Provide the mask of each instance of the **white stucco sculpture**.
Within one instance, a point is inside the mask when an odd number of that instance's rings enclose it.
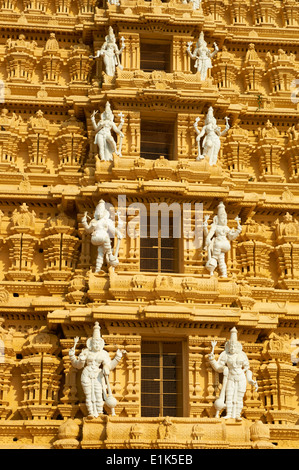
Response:
[[[226,407],[226,419],[233,418],[239,421],[242,419],[241,414],[243,407],[243,398],[246,391],[247,382],[258,390],[258,386],[256,381],[252,379],[252,374],[247,356],[242,350],[242,345],[237,339],[237,331],[235,327],[230,330],[230,339],[226,342],[224,351],[219,356],[218,360],[215,359],[214,352],[217,341],[212,341],[212,351],[208,357],[210,363],[214,370],[219,373],[223,373],[223,381],[220,395],[214,404],[216,411],[216,417],[218,417],[221,411]]]
[[[80,337],[74,338],[74,345],[69,351],[69,355],[72,366],[78,369],[83,369],[81,376],[81,382],[85,397],[89,417],[97,417],[103,413],[104,402],[111,410],[112,415],[115,415],[115,408],[117,401],[112,395],[108,377],[111,370],[115,369],[122,357],[127,351],[117,349],[114,359],[111,360],[109,354],[104,348],[105,344],[100,332],[100,327],[97,321],[93,329],[93,333],[92,337],[88,338],[86,343],[87,347],[76,358],[75,349]]]
[[[114,268],[119,265],[118,254],[121,238],[122,240],[122,234],[120,229],[122,224],[119,217],[119,223],[117,228],[114,222],[110,217],[109,211],[105,208],[105,201],[101,200],[100,201],[95,210],[93,219],[88,224],[87,220],[88,214],[86,211],[82,219],[82,223],[87,233],[91,233],[91,243],[98,248],[97,255],[95,273],[100,272],[105,258],[108,265]],[[110,235],[111,236],[117,235],[117,242],[114,253],[113,255]]]
[[[183,0],[182,3],[185,4],[191,4],[193,8],[193,10],[195,10],[199,9],[201,4],[202,0]]]
[[[227,225],[227,215],[223,201],[218,206],[218,213],[214,218],[209,230],[208,229],[208,222],[209,216],[206,216],[203,224],[203,231],[205,239],[204,249],[207,251],[207,258],[206,267],[210,273],[212,276],[218,264],[221,277],[227,278],[227,267],[225,259],[226,253],[230,250],[231,246],[230,241],[236,239],[240,234],[242,230],[239,217],[234,218],[237,222],[237,229],[230,229]]]
[[[225,117],[226,124],[225,128],[222,132],[221,129],[217,124],[216,117],[215,119],[214,114],[213,107],[210,107],[207,113],[204,125],[200,131],[198,127],[199,118],[196,118],[194,125],[195,130],[197,135],[196,140],[198,149],[198,153],[197,160],[202,160],[207,156],[209,159],[209,163],[212,167],[212,165],[216,165],[221,145],[220,137],[224,135],[228,131],[230,127],[228,123],[229,118]],[[201,143],[202,137],[203,139]]]
[[[119,49],[117,45],[115,35],[111,26],[109,28],[108,35],[106,35],[104,43],[100,49],[96,53],[94,58],[103,57],[105,68],[105,73],[109,76],[113,77],[115,75],[116,67],[118,67],[122,70],[122,66],[120,62],[120,56],[125,47],[125,41],[124,37],[121,37],[121,48]]]
[[[207,46],[207,42],[204,39],[204,34],[205,33],[201,32],[195,46],[193,53],[191,50],[192,42],[187,42],[187,52],[191,59],[195,60],[195,66],[196,70],[200,73],[201,81],[205,81],[207,77],[208,70],[212,68],[212,58],[218,53],[219,49],[216,43],[214,43],[214,50],[212,53]]]
[[[107,101],[104,112],[101,115],[100,120],[96,123],[95,117],[98,111],[94,111],[91,115],[91,120],[93,128],[95,132],[95,136],[94,143],[97,144],[99,153],[100,160],[105,161],[113,161],[113,154],[115,153],[121,157],[121,152],[122,140],[124,135],[121,131],[124,121],[122,113],[120,113],[120,123],[118,127],[114,122],[114,115],[111,109],[110,103]],[[111,133],[112,130],[120,136],[119,148],[117,151],[117,144],[114,139]]]

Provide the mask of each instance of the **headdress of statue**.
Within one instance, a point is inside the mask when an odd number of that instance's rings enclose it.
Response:
[[[109,213],[105,206],[105,201],[101,199],[96,207],[94,215],[95,219],[99,219],[101,214],[101,217],[105,216],[106,217],[110,216],[109,215]]]
[[[225,224],[227,220],[227,215],[225,207],[223,202],[220,202],[218,206],[218,209],[217,216],[215,216],[213,220],[214,222],[214,223],[218,224],[220,219],[224,216],[225,218]]]
[[[114,116],[112,111],[111,108],[110,103],[107,101],[104,112],[103,112],[101,116],[103,118],[101,119],[113,121],[114,120]]]
[[[210,106],[207,113],[205,121],[206,124],[214,120],[215,121],[214,113],[213,108],[214,107]]]
[[[225,347],[225,351],[228,352],[230,352],[229,351],[231,344],[233,344],[237,347],[237,351],[239,352],[242,351],[242,344],[238,341],[237,336],[237,330],[234,326],[230,331],[230,339],[226,342]]]
[[[101,329],[98,322],[95,322],[94,328],[93,329],[93,333],[92,337],[88,338],[86,344],[88,348],[88,349],[92,349],[92,342],[95,340],[100,340],[101,344],[101,346],[103,349],[105,344],[103,339],[101,336],[100,329]]]
[[[110,26],[108,30],[108,34],[107,39],[110,40],[115,41],[115,35],[112,27]]]

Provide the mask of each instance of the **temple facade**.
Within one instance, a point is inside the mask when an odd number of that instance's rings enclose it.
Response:
[[[0,325],[0,448],[85,449],[280,449],[299,448],[299,2],[295,0],[2,0],[0,4]]]

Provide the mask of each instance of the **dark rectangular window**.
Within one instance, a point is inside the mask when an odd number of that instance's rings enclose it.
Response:
[[[157,42],[141,41],[140,46],[140,68],[145,72],[153,72],[154,70],[161,71],[170,72],[171,64],[171,43],[161,43]]]
[[[150,159],[159,159],[161,155],[168,159],[173,159],[174,151],[174,135],[175,127],[174,122],[168,122],[153,120],[141,119],[141,132],[140,155],[141,158]]]
[[[141,354],[141,417],[183,416],[182,376],[182,343],[154,341],[147,341],[142,343]]]
[[[168,273],[179,272],[179,240],[175,228],[175,223],[180,223],[180,220],[175,219],[172,217],[170,212],[169,217],[161,217],[161,213],[159,213],[157,219],[158,225],[156,238],[152,237],[150,224],[152,223],[150,216],[146,217],[140,217],[140,231],[142,235],[147,234],[147,237],[141,236],[140,241],[140,271]],[[166,231],[164,225],[168,224],[169,229],[168,233],[168,237],[165,237]]]

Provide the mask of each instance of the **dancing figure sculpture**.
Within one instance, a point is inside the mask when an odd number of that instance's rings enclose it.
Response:
[[[108,211],[105,207],[105,201],[101,200],[97,206],[94,213],[94,217],[88,224],[87,219],[87,213],[86,211],[82,219],[82,223],[87,233],[91,233],[91,243],[98,248],[97,255],[95,273],[100,272],[104,261],[104,257],[106,257],[107,264],[113,268],[119,265],[118,256],[119,247],[122,236],[120,229],[122,223],[119,219],[118,229],[112,220]],[[112,249],[110,236],[114,236],[117,235],[117,242],[114,255]]]
[[[226,407],[226,419],[234,418],[238,421],[242,420],[241,415],[243,407],[243,400],[247,386],[247,382],[258,390],[257,382],[252,379],[252,374],[247,356],[242,350],[242,345],[237,339],[237,331],[235,327],[230,330],[230,338],[225,345],[225,349],[220,355],[217,361],[215,360],[214,351],[217,341],[212,341],[212,351],[208,357],[210,363],[214,370],[219,373],[223,373],[223,381],[220,395],[214,404],[216,411],[216,417],[218,417],[221,411]]]
[[[123,68],[120,62],[120,56],[123,51],[125,47],[125,41],[124,37],[121,37],[121,48],[119,49],[117,45],[115,36],[111,25],[109,28],[108,35],[106,35],[104,43],[101,48],[97,51],[95,56],[91,56],[94,58],[103,57],[105,67],[105,71],[107,75],[113,77],[116,71],[116,67],[120,68],[121,71]]]
[[[212,68],[212,58],[218,53],[219,49],[216,43],[214,43],[214,50],[212,53],[207,46],[207,42],[204,39],[204,34],[202,31],[200,34],[193,52],[191,50],[192,42],[187,42],[187,52],[191,59],[195,60],[195,66],[196,70],[200,73],[200,77],[203,82],[207,79],[208,70]]]
[[[197,160],[201,160],[205,158],[206,155],[209,159],[209,165],[216,165],[221,144],[220,137],[224,135],[228,131],[230,127],[228,123],[229,118],[225,116],[226,126],[222,132],[221,129],[217,124],[217,122],[214,116],[213,109],[214,108],[210,107],[207,113],[204,126],[202,128],[199,132],[198,126],[199,118],[196,118],[194,125],[195,130],[197,135],[196,140],[198,148],[198,153]],[[204,137],[202,143],[201,142],[202,137]]]
[[[227,215],[223,201],[218,206],[218,214],[214,218],[209,231],[208,229],[208,222],[209,216],[206,216],[203,224],[203,230],[205,238],[205,244],[204,248],[207,252],[207,258],[206,267],[210,273],[210,275],[213,275],[214,271],[218,265],[221,276],[225,278],[227,277],[227,268],[225,258],[225,254],[230,250],[231,246],[230,242],[238,237],[242,230],[239,217],[234,218],[237,222],[237,229],[230,229],[227,225]]]
[[[94,111],[91,115],[91,120],[95,133],[95,137],[94,142],[98,147],[100,160],[105,161],[112,161],[114,152],[121,157],[121,150],[122,140],[124,135],[121,131],[124,121],[122,113],[120,113],[120,123],[118,127],[114,122],[114,116],[109,102],[107,102],[105,107],[105,111],[101,115],[100,119],[97,124],[95,118],[98,111]],[[117,145],[110,131],[113,130],[120,136],[119,150],[117,150]]]
[[[127,351],[118,349],[113,360],[111,360],[108,352],[104,348],[105,344],[100,332],[100,327],[97,321],[93,329],[93,333],[92,337],[88,338],[86,343],[87,347],[76,358],[75,349],[80,337],[74,338],[74,345],[69,351],[69,355],[72,366],[77,369],[83,369],[81,376],[81,383],[85,395],[87,408],[89,417],[97,417],[103,413],[104,402],[110,408],[113,416],[115,415],[115,408],[117,401],[112,395],[108,377],[111,370],[115,369],[123,355]]]

